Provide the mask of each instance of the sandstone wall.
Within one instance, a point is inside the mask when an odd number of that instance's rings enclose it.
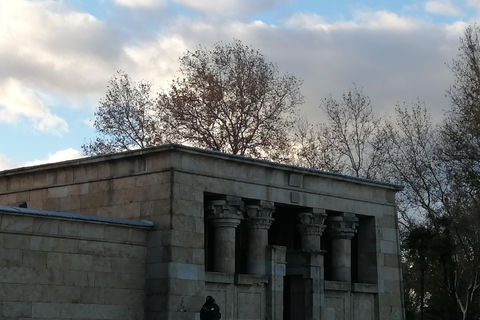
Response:
[[[80,219],[74,215],[0,206],[0,319],[7,319],[134,319],[144,319],[145,283],[145,264],[147,235],[150,228],[148,223],[113,222],[106,219],[88,220],[87,216]]]

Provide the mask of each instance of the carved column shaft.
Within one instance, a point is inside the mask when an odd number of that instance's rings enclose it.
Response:
[[[274,219],[271,217],[275,209],[273,203],[265,201],[261,201],[257,204],[253,205],[247,205],[246,208],[247,220],[249,228],[249,251],[247,265],[247,271],[249,274],[262,275],[266,275],[266,248],[268,244],[268,231]]]
[[[351,282],[351,240],[355,235],[358,224],[358,218],[356,218],[354,214],[346,213],[342,213],[328,216],[329,227],[327,231],[332,239],[332,250],[331,254],[332,260],[332,279],[338,281]]]
[[[229,197],[225,200],[213,200],[208,203],[209,214],[208,217],[214,228],[214,261],[213,265],[214,271],[233,274],[235,271],[235,230],[243,218],[242,212],[243,210],[243,203],[239,198]]]

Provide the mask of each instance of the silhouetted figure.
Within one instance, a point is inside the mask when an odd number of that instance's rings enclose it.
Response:
[[[206,296],[206,301],[202,307],[200,311],[200,320],[217,320],[221,319],[221,315],[219,306],[216,303],[212,296]]]

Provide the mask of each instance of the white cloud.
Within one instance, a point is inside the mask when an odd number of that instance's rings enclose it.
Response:
[[[354,13],[354,19],[352,20],[329,22],[322,16],[314,14],[295,14],[289,17],[286,21],[287,26],[312,30],[320,30],[324,31],[343,30],[368,29],[375,30],[412,30],[420,27],[423,24],[419,21],[406,17],[399,16],[398,14],[386,11],[376,11],[372,12],[368,11],[358,11]]]
[[[366,11],[355,12],[355,20],[359,25],[368,29],[379,30],[405,30],[403,31],[418,29],[423,23],[417,20],[407,17],[403,17],[395,13],[387,11],[376,11],[372,12]]]
[[[56,152],[47,155],[47,157],[43,159],[38,159],[24,163],[23,165],[26,166],[32,166],[41,164],[57,162],[76,159],[84,157],[82,153],[79,151],[72,148],[67,148],[69,149],[60,150]]]
[[[114,0],[114,3],[121,6],[132,8],[157,8],[162,6],[166,3],[165,2],[164,0]]]
[[[240,17],[247,14],[257,14],[267,10],[279,4],[287,2],[289,0],[224,0],[220,1],[216,0],[172,0],[172,1],[201,12],[209,16],[217,16],[217,18],[223,18]]]
[[[425,10],[429,13],[444,15],[452,16],[456,16],[461,14],[461,13],[460,9],[455,6],[448,0],[433,0],[431,1],[427,1],[425,4]]]
[[[469,6],[474,8],[478,10],[480,10],[480,0],[466,0],[467,5],[469,5]]]
[[[68,125],[65,120],[51,113],[43,104],[41,100],[33,91],[23,87],[19,81],[11,79],[0,83],[0,122],[10,123],[14,123],[27,120],[33,128],[39,131],[57,134],[62,134],[68,131]]]
[[[1,171],[17,167],[18,165],[13,161],[9,159],[4,155],[2,154],[0,154],[0,171]]]
[[[104,91],[108,79],[122,66],[128,66],[131,62],[122,49],[123,41],[127,41],[121,31],[113,29],[90,14],[76,11],[63,2],[54,1],[0,0],[0,83],[9,85],[10,94],[6,93],[1,94],[3,115],[8,110],[9,121],[16,121],[20,119],[17,115],[40,119],[35,129],[48,131],[50,127],[58,124],[62,120],[49,109],[51,101],[61,101],[62,108],[74,108],[94,103]],[[27,95],[16,99],[24,100],[20,106],[12,97],[14,90],[18,93]],[[61,124],[60,129],[64,130],[67,124]],[[43,110],[43,116],[39,116],[39,110]]]

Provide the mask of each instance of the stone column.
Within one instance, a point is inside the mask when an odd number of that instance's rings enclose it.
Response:
[[[324,210],[320,209],[313,209],[312,212],[304,212],[297,214],[300,222],[297,227],[301,235],[301,244],[302,250],[313,252],[321,252],[320,242],[320,238],[325,228],[324,222],[327,216]]]
[[[355,235],[358,224],[358,218],[356,218],[354,214],[348,213],[336,213],[328,216],[328,227],[327,231],[331,238],[332,247],[331,250],[331,258],[332,280],[348,282],[351,282],[351,240]]]
[[[220,272],[234,274],[235,272],[235,230],[243,218],[243,203],[240,198],[227,196],[225,199],[219,200],[213,200],[208,203],[208,218],[214,228],[214,259],[213,268],[215,272]]]
[[[273,221],[272,215],[275,210],[273,202],[265,201],[258,201],[258,203],[246,205],[246,211],[247,221],[249,228],[249,245],[247,267],[247,273],[257,275],[266,275],[266,261],[265,263],[266,248],[268,244],[268,231]]]

